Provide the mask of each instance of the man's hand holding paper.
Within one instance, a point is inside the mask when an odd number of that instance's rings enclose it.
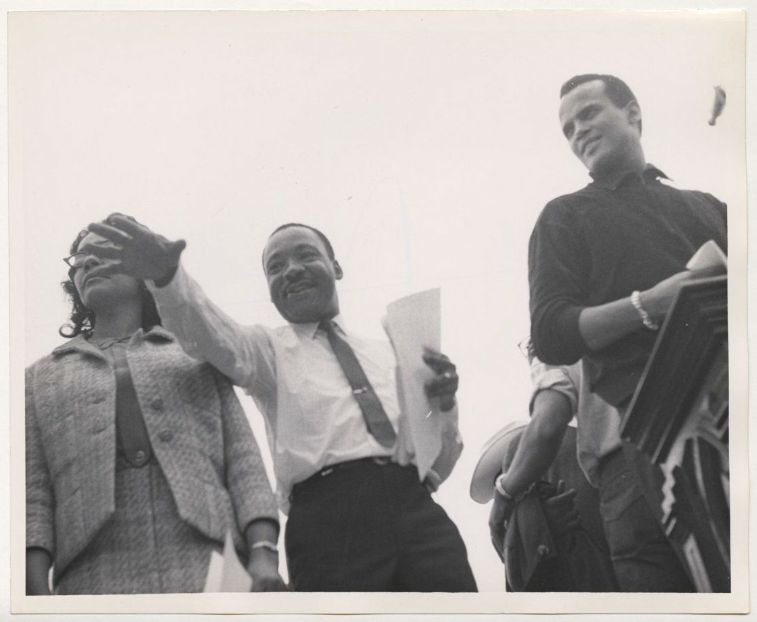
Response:
[[[435,376],[431,379],[426,381],[425,388],[426,395],[431,399],[438,398],[441,412],[446,412],[452,409],[455,404],[455,394],[458,388],[459,382],[459,378],[455,366],[448,357],[430,348],[426,348],[423,357],[423,361],[435,372]]]

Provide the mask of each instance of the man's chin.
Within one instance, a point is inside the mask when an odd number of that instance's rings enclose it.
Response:
[[[287,300],[279,301],[276,305],[277,309],[282,317],[288,322],[297,324],[312,323],[319,322],[333,317],[338,313],[338,309],[335,311],[331,305],[324,305],[322,300],[318,299],[296,299],[290,296]]]
[[[601,157],[596,157],[596,153],[593,157],[587,157],[583,160],[585,165],[589,170],[593,174],[603,174],[603,170],[605,167]]]
[[[595,159],[590,163],[586,163],[587,167],[595,179],[601,179],[613,176],[614,172],[613,166],[607,160]]]
[[[298,307],[296,308],[287,307],[285,310],[279,309],[282,316],[289,322],[299,324],[318,322],[322,319],[321,314],[318,309]]]

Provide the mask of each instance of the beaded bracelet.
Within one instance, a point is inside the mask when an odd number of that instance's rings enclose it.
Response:
[[[641,302],[640,293],[638,290],[631,293],[631,302],[638,312],[645,327],[654,331],[659,330],[660,327],[658,323],[654,322],[648,312],[644,308]]]

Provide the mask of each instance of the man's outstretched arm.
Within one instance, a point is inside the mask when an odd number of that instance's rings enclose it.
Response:
[[[190,356],[209,363],[238,385],[247,388],[257,395],[264,395],[275,386],[275,372],[266,331],[260,326],[245,327],[240,325],[210,300],[201,288],[180,264],[180,256],[187,244],[182,240],[171,241],[129,218],[116,214],[108,217],[107,224],[95,223],[90,225],[89,230],[113,242],[115,247],[86,244],[79,249],[107,260],[91,272],[104,276],[121,272],[146,281],[157,303],[164,326],[176,336],[182,347]]]

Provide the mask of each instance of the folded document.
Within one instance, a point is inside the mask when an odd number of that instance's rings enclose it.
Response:
[[[717,243],[714,240],[710,240],[702,245],[687,264],[686,267],[689,270],[702,270],[722,266],[727,273],[727,257]]]
[[[434,377],[434,372],[423,362],[424,348],[440,351],[441,329],[440,289],[436,288],[405,297],[388,305],[383,324],[394,350],[398,365],[398,396],[402,412],[406,415],[415,447],[415,458],[419,473],[426,474],[441,450],[440,418],[437,404],[432,404],[425,393],[425,382]]]
[[[227,531],[222,554],[215,550],[211,551],[211,556],[204,592],[250,592],[253,580],[240,561],[233,543],[231,532]]]

